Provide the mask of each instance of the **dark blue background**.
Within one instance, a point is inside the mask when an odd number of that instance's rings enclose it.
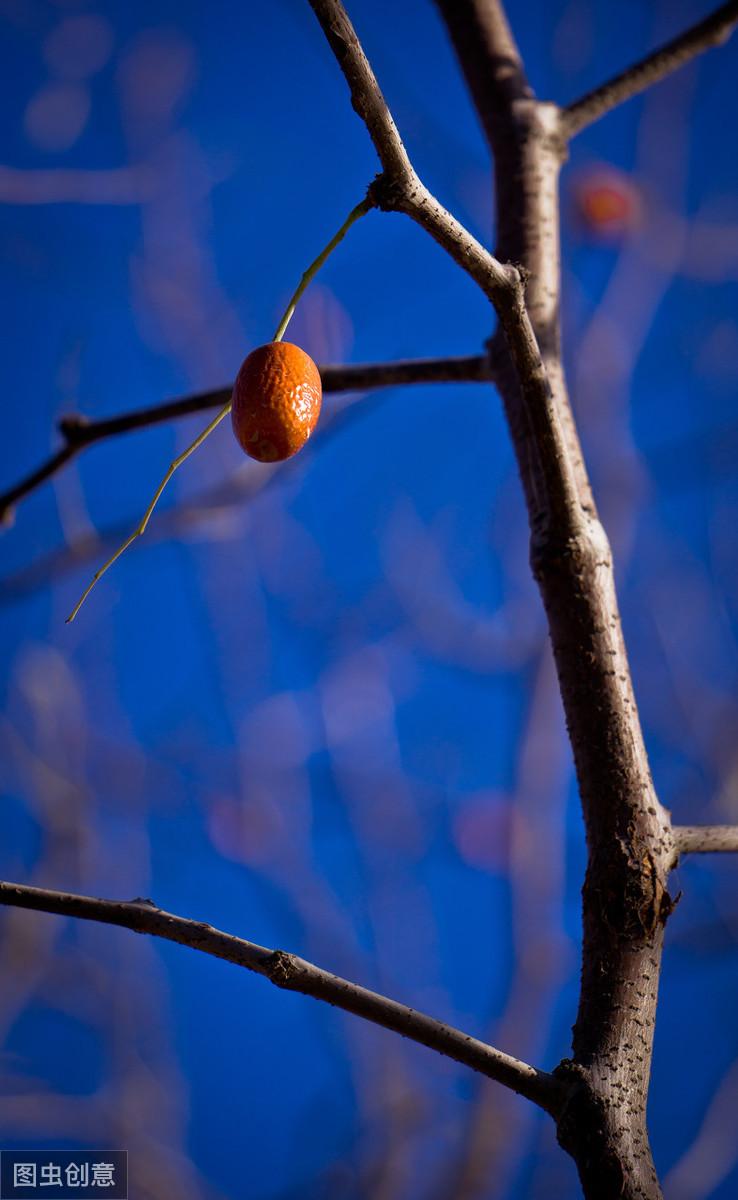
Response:
[[[72,627],[63,620],[95,568],[136,521],[169,460],[204,424],[202,416],[102,444],[25,502],[3,540],[3,696],[0,730],[1,876],[117,898],[141,895],[259,942],[293,950],[549,1068],[567,1051],[577,996],[582,827],[538,597],[528,572],[526,522],[498,397],[483,385],[443,385],[350,398],[326,398],[322,431],[299,458],[277,472],[244,461],[225,424],[175,478],[146,535],[101,583]],[[0,251],[3,273],[1,480],[9,484],[46,455],[62,412],[102,416],[231,380],[247,351],[270,337],[298,276],[361,197],[378,163],[307,4],[3,2],[0,6]],[[547,1123],[522,1101],[419,1048],[213,960],[123,932],[10,912],[2,920],[0,1140],[3,1146],[118,1146],[129,1149],[132,1196],[564,1198],[578,1194],[575,1174]],[[657,788],[678,821],[738,820],[736,732],[738,265],[735,95],[738,43],[732,42],[577,137],[564,176],[564,353],[598,499],[615,549],[626,634]],[[687,861],[675,882],[685,892],[668,929],[650,1116],[656,1159],[672,1198],[730,1198],[737,1186],[736,863]],[[288,334],[322,363],[478,352],[492,325],[488,304],[426,235],[402,217],[372,213],[351,231],[304,300]],[[350,10],[422,178],[477,236],[490,243],[493,219],[488,155],[432,4],[352,2]],[[706,12],[705,3],[513,0],[509,12],[537,93],[566,103]],[[582,199],[604,168],[636,205],[628,228],[614,235],[582,218]]]

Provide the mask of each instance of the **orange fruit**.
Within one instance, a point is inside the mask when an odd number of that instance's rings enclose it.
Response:
[[[232,400],[232,427],[238,442],[248,455],[262,462],[274,462],[289,458],[302,448],[316,426],[321,408],[322,388],[318,368],[311,358],[298,346],[285,342],[273,342],[258,348],[247,356],[238,373],[234,386]]]
[[[588,231],[602,238],[617,238],[637,228],[641,221],[643,203],[641,194],[635,181],[624,173],[611,167],[604,166],[587,169],[575,186],[575,201],[580,219]]]

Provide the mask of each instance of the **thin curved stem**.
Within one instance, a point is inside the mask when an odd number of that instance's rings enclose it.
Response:
[[[97,582],[138,537],[144,533],[155,508],[167,484],[178,469],[205,440],[231,411],[233,401],[229,400],[185,451],[173,460],[158,487],[138,526],[96,573],[67,618],[66,623],[72,622]]]
[[[73,413],[62,417],[58,424],[65,441],[64,445],[37,468],[0,494],[0,525],[12,523],[13,506],[33,492],[87,448],[103,440],[150,427],[164,422],[222,406],[227,402],[232,390],[230,386],[193,394],[147,407],[126,411],[116,416],[94,420]],[[488,355],[470,355],[393,361],[376,363],[319,366],[324,394],[369,390],[402,385],[456,382],[494,382],[495,371]]]
[[[374,201],[367,197],[353,208],[346,220],[331,240],[304,273],[276,329],[273,341],[280,342],[294,313],[299,300],[311,281],[354,223],[374,207]]]

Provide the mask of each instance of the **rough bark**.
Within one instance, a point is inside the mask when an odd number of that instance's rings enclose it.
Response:
[[[651,1155],[646,1125],[646,1108],[664,922],[672,906],[666,889],[672,851],[669,817],[655,796],[634,697],[615,591],[611,551],[595,507],[566,388],[560,352],[560,275],[558,175],[567,150],[558,107],[534,98],[502,8],[495,0],[438,0],[495,159],[498,259],[521,264],[526,274],[526,304],[543,357],[576,486],[578,503],[562,520],[546,504],[526,379],[509,363],[498,333],[493,340],[498,381],[507,414],[527,502],[531,528],[531,564],[545,605],[574,758],[587,835],[588,864],[583,893],[583,937],[581,994],[570,1059],[559,1067],[559,1074],[573,1084],[570,1100],[558,1121],[559,1142],[575,1158],[586,1197],[608,1200],[611,1196],[656,1200],[661,1194]]]

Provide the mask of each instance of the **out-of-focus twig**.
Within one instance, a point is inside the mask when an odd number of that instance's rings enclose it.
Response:
[[[708,1200],[718,1192],[720,1185],[733,1172],[738,1156],[738,1143],[735,1137],[735,1114],[738,1097],[738,1061],[734,1060],[726,1072],[711,1100],[700,1127],[689,1144],[681,1147],[681,1153],[665,1178],[666,1193],[671,1200]]]
[[[701,53],[724,42],[730,36],[738,22],[738,0],[728,0],[709,16],[632,66],[562,110],[562,127],[566,137],[571,137],[612,109],[658,82]]]

